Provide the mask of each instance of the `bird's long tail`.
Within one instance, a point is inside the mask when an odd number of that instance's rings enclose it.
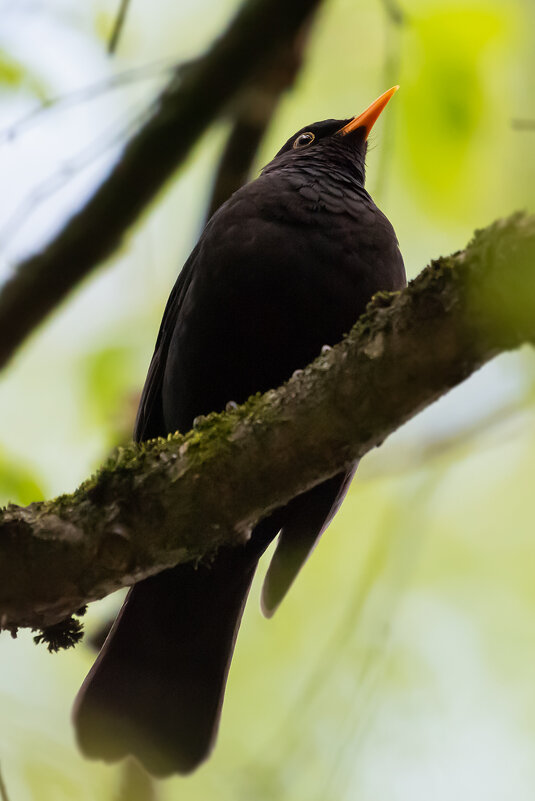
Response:
[[[113,761],[129,754],[137,757],[152,774],[188,773],[208,756],[216,735],[228,671],[243,610],[259,556],[242,547],[220,551],[211,566],[184,564],[138,583],[130,592],[118,618],[79,693],[74,707],[74,718],[79,744],[87,756]]]

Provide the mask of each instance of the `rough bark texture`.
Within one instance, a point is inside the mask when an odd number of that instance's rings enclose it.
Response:
[[[320,0],[249,0],[243,6],[223,36],[217,40],[207,54],[179,71],[157,102],[148,120],[126,146],[120,159],[102,185],[45,250],[19,265],[0,292],[0,368],[5,365],[19,345],[80,280],[121,245],[125,233],[155,196],[212,121],[222,114],[231,102],[254,80],[258,72],[283,47],[294,40],[303,23],[319,5]]]
[[[122,449],[72,495],[22,508],[10,506],[0,514],[0,627],[48,627],[88,602],[178,562],[210,556],[219,545],[243,542],[256,521],[272,509],[342,469],[383,441],[388,434],[500,352],[535,340],[535,218],[518,214],[477,233],[467,249],[431,263],[404,292],[377,295],[348,337],[278,389],[250,399],[244,406],[223,415],[209,415],[190,433]]]

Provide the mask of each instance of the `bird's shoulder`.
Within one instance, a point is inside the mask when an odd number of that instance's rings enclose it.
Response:
[[[213,256],[222,246],[228,253],[230,241],[234,241],[241,254],[246,255],[249,243],[256,248],[262,239],[277,242],[280,236],[288,237],[288,229],[305,231],[312,248],[316,236],[324,236],[326,231],[337,232],[342,238],[353,237],[363,230],[374,228],[377,223],[383,228],[382,216],[363,186],[341,171],[306,164],[297,169],[284,169],[262,174],[255,180],[239,189],[220,208],[209,221],[201,238],[201,248]]]

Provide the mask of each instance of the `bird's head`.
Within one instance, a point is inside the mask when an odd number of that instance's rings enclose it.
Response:
[[[320,166],[333,169],[342,169],[348,176],[364,184],[365,172],[365,159],[367,148],[367,138],[374,124],[390,99],[399,87],[395,86],[376,99],[366,110],[356,117],[344,120],[330,119],[314,123],[304,127],[290,137],[274,158],[263,170],[263,174],[285,169]]]

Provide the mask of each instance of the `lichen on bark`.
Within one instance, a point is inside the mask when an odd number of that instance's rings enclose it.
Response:
[[[18,625],[48,630],[86,603],[179,562],[210,557],[219,546],[243,544],[254,524],[271,510],[352,464],[417,412],[457,384],[499,352],[535,341],[535,217],[519,214],[478,231],[465,250],[432,262],[402,293],[378,293],[348,336],[279,388],[251,398],[241,407],[200,419],[193,431],[119,449],[73,494],[21,508],[10,505],[0,513],[0,627],[13,631]]]

